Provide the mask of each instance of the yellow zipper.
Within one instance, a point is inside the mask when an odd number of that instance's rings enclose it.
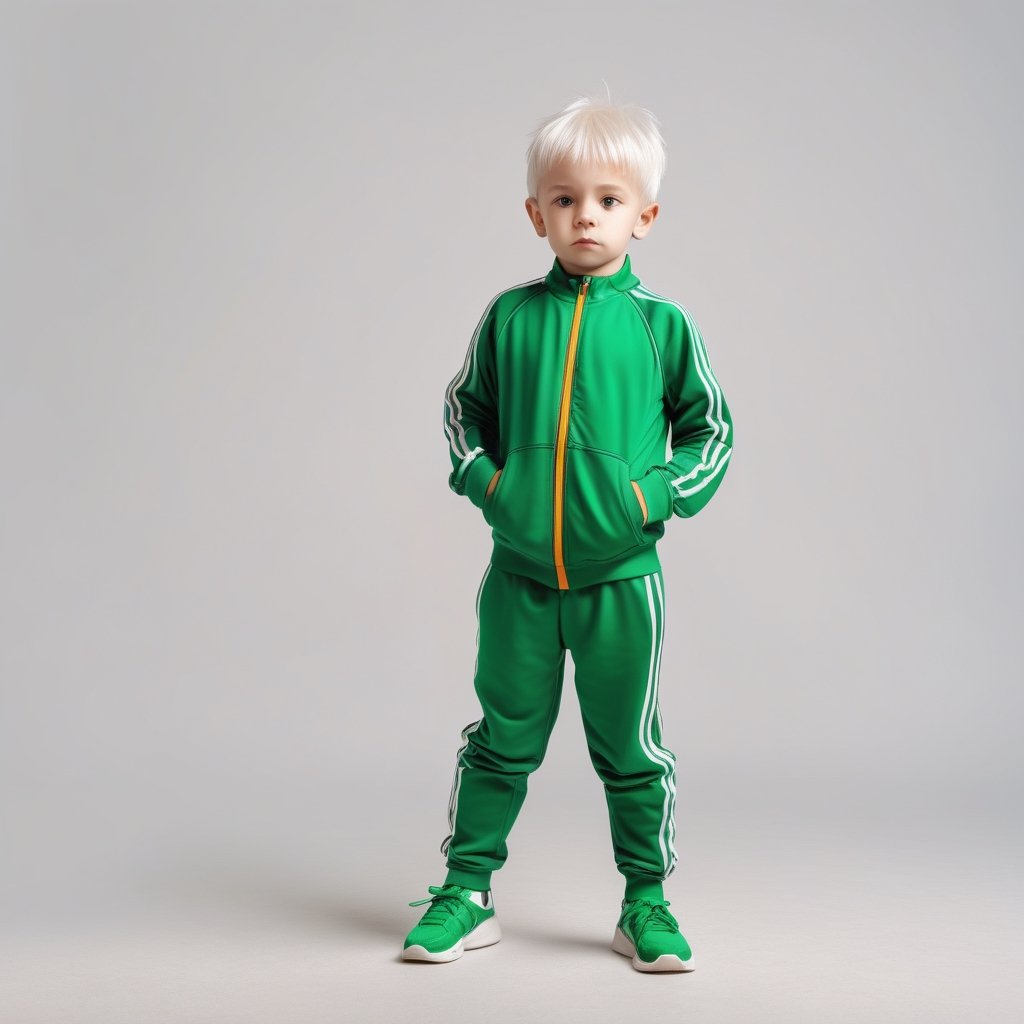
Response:
[[[564,565],[563,539],[565,468],[569,413],[581,316],[591,276],[584,276],[576,300],[566,356],[561,395],[555,453],[554,529],[553,538],[553,554],[559,589],[568,589],[569,585]]]

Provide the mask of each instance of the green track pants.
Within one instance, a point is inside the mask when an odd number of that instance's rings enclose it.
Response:
[[[488,565],[476,598],[478,629],[474,684],[483,714],[463,730],[449,805],[449,835],[440,846],[448,869],[447,881],[482,890],[490,888],[491,874],[506,861],[508,836],[525,799],[528,777],[542,762],[559,708],[567,649],[572,653],[576,686],[591,761],[605,789],[617,868],[626,878],[626,897],[662,895],[662,884],[677,864],[674,846],[675,757],[662,743],[658,688],[664,618],[664,586],[661,571],[627,579],[604,582],[574,590],[560,590]]]

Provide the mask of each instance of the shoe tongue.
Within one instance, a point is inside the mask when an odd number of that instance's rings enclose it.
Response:
[[[490,891],[469,891],[468,898],[474,903],[482,908],[487,909],[492,906],[492,897]]]

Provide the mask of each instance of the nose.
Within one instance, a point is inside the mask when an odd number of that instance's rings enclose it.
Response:
[[[591,200],[581,200],[577,206],[575,221],[577,226],[593,225],[595,222],[595,208]]]

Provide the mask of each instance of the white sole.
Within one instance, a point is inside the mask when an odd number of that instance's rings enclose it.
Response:
[[[401,956],[405,960],[439,963],[450,962],[461,957],[464,951],[484,947],[498,942],[502,938],[500,926],[495,915],[487,919],[448,949],[436,952],[432,952],[419,945],[413,945],[405,948]]]
[[[649,963],[639,959],[636,953],[635,946],[620,928],[616,927],[611,947],[615,952],[631,958],[633,967],[639,971],[652,973],[659,972],[688,972],[695,969],[694,960],[692,956],[685,961],[673,954],[666,954]]]

